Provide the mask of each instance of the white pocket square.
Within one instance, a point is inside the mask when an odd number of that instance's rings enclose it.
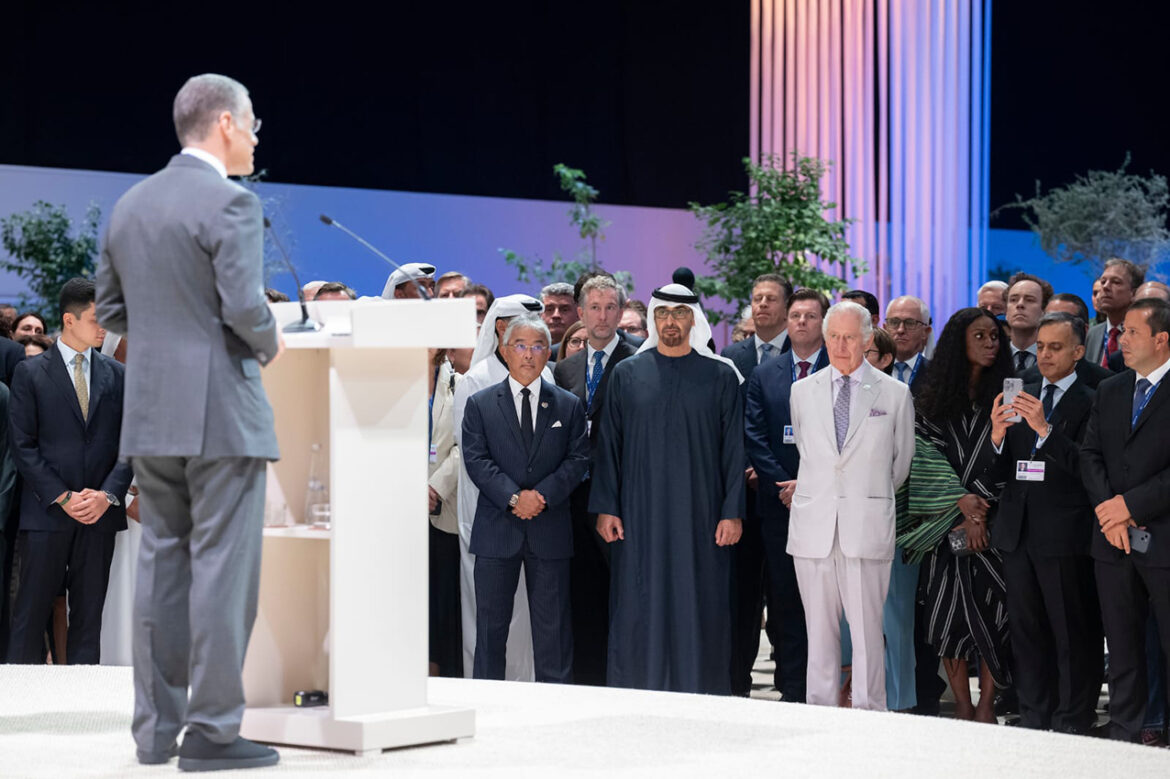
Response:
[[[562,424],[560,420],[556,420],[551,426],[551,428],[557,428],[562,427]]]

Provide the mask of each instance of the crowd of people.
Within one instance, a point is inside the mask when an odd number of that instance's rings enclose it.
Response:
[[[1170,610],[1169,454],[1162,440],[1170,409],[1158,387],[1170,364],[1170,289],[1124,259],[1113,259],[1093,287],[1094,322],[1084,300],[1026,272],[986,284],[938,333],[925,301],[905,294],[885,305],[863,289],[844,292],[837,302],[771,273],[758,277],[727,348],[716,354],[708,321],[686,272],[641,304],[604,271],[500,299],[465,275],[414,262],[390,275],[382,298],[473,297],[480,330],[474,350],[432,350],[429,474],[431,674],[748,696],[763,623],[782,700],[934,715],[949,682],[957,717],[991,724],[1007,712],[1023,726],[1164,745]],[[98,663],[102,607],[115,533],[136,517],[129,470],[117,457],[122,370],[94,317],[94,285],[78,278],[61,290],[63,318],[54,341],[39,315],[0,311],[9,442],[0,483],[0,517],[6,518],[3,639],[8,662]],[[340,282],[311,282],[302,290],[308,300],[354,300],[357,293]],[[1109,682],[1108,722],[1098,726],[1098,695]]]
[[[654,292],[646,311],[604,272],[528,295],[485,298],[478,345],[464,371],[436,350],[432,390],[450,413],[435,417],[432,475],[431,625],[432,673],[748,696],[763,623],[775,665],[774,683],[783,700],[935,715],[949,683],[958,718],[1164,745],[1170,577],[1165,566],[1170,456],[1160,444],[1169,407],[1157,390],[1170,361],[1170,289],[1124,259],[1112,259],[1093,288],[1097,322],[1083,299],[1027,272],[986,284],[938,332],[926,302],[908,294],[881,305],[869,291],[849,290],[837,302],[771,273],[758,277],[728,346],[716,354],[707,320],[686,275]],[[1098,696],[1108,680],[1108,721],[1098,724]]]

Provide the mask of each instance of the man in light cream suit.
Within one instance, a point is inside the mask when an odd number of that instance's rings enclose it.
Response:
[[[909,388],[871,367],[863,356],[872,339],[871,315],[857,303],[840,302],[831,308],[822,323],[831,366],[792,386],[791,416],[802,467],[797,481],[785,483],[781,496],[791,509],[787,551],[793,558],[808,628],[807,703],[836,706],[840,679],[840,620],[843,609],[850,626],[853,648],[853,708],[886,710],[882,612],[888,589],[895,538],[895,490],[908,476],[914,448],[914,412]]]

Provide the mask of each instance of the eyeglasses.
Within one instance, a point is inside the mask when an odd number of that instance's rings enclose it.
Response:
[[[257,137],[262,125],[262,120],[259,118],[254,118],[251,127],[248,128],[241,124],[233,118],[233,120],[240,129],[249,129],[253,136]]]
[[[880,357],[881,353],[878,349],[869,349],[864,352],[864,356],[868,357],[871,355],[875,355]]]
[[[519,354],[523,355],[529,352],[538,357],[548,351],[549,347],[543,344],[536,344],[530,345],[519,343],[510,345],[510,348]]]
[[[569,346],[576,347],[582,347],[586,344],[587,340],[586,338],[572,338],[567,342]]]
[[[692,310],[688,307],[682,306],[673,308],[659,307],[655,308],[654,313],[654,319],[658,321],[664,321],[669,317],[674,319],[677,322],[685,321],[688,317],[692,315]]]
[[[893,330],[903,327],[909,331],[928,324],[924,322],[914,319],[888,318],[885,323],[888,329]]]

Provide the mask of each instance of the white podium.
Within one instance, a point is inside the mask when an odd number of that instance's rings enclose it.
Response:
[[[273,409],[282,459],[269,468],[269,503],[286,503],[289,516],[302,523],[313,443],[321,446],[332,510],[332,529],[316,530],[303,525],[265,529],[258,614],[244,667],[246,707],[240,735],[261,742],[368,753],[403,746],[449,741],[474,735],[474,710],[428,705],[428,506],[426,498],[428,428],[428,347],[464,348],[474,346],[476,327],[474,300],[310,302],[310,315],[326,326],[317,333],[285,334],[287,353],[262,374]],[[299,709],[291,704],[295,690],[328,690],[328,706]],[[280,325],[301,319],[298,303],[283,303],[272,306]]]

